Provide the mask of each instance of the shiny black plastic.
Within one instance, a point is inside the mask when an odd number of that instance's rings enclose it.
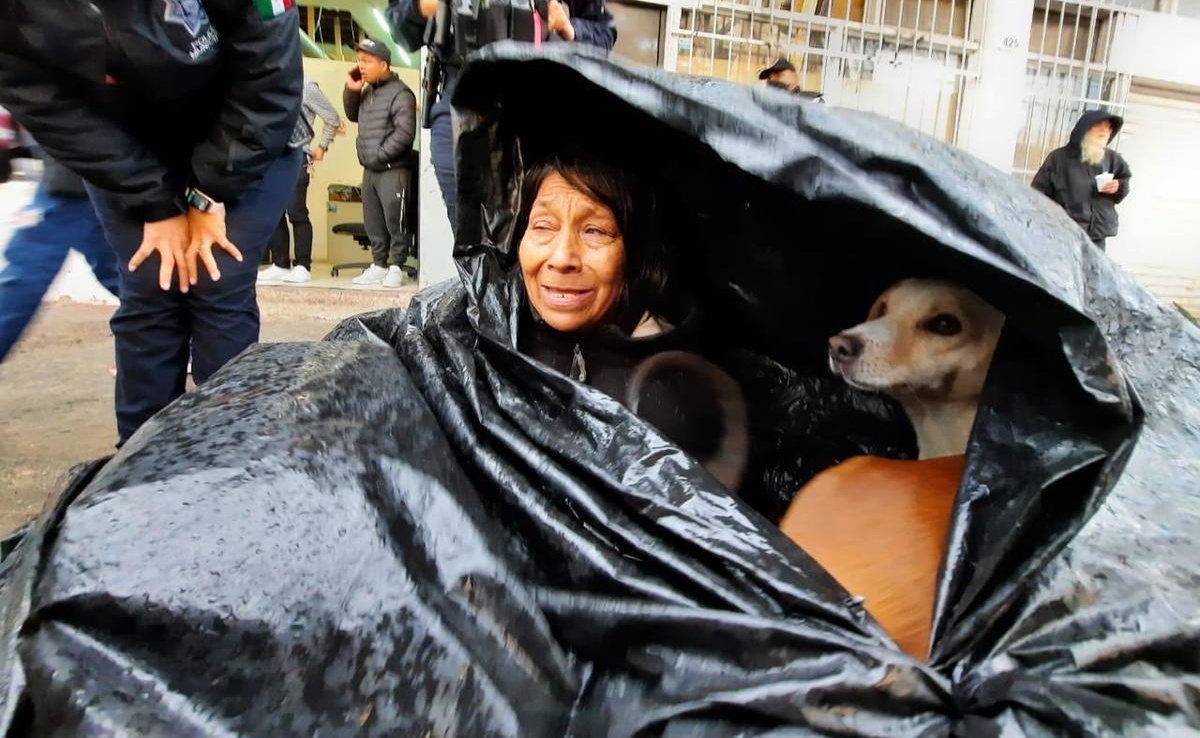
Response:
[[[1131,282],[1047,199],[966,155],[881,119],[754,88],[630,69],[558,48],[546,59],[520,47],[495,47],[469,66],[455,96],[465,127],[460,148],[460,281],[421,291],[408,310],[370,314],[342,324],[326,342],[258,346],[151,421],[107,466],[82,471],[6,562],[0,672],[7,735],[682,737],[814,736],[909,737],[1190,736],[1200,731],[1200,332]],[[847,393],[822,370],[826,337],[860,320],[880,290],[901,276],[948,276],[973,288],[1009,315],[973,436],[940,582],[930,663],[902,655],[860,606],[773,526],[782,500],[735,496],[615,400],[549,371],[515,351],[521,294],[509,243],[521,163],[566,143],[584,145],[653,183],[682,285],[704,311],[713,340],[750,361],[748,402],[761,406],[755,433],[759,487],[777,496],[856,448],[905,455],[913,442],[888,404]]]

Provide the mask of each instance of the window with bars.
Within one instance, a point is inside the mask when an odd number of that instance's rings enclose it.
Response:
[[[804,92],[821,92],[832,105],[880,113],[953,143],[957,138],[958,109],[966,80],[975,74],[966,66],[969,55],[978,46],[967,38],[973,4],[971,0],[786,0],[701,0],[695,8],[684,10],[674,35],[678,42],[677,71],[754,84],[758,72],[782,55],[796,65]]]
[[[1136,2],[1111,3],[1108,7],[1084,0],[1037,0],[1032,21],[1026,77],[1025,118],[1014,156],[1013,175],[1022,180],[1030,180],[1048,153],[1065,144],[1077,120],[1085,110],[1105,109],[1118,114],[1123,113],[1129,93],[1130,78],[1109,69],[1109,54],[1114,39]]]

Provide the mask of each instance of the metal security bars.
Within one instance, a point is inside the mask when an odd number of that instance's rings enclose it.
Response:
[[[828,102],[837,106],[874,112],[900,121],[950,143],[957,142],[959,112],[965,86],[977,74],[968,68],[968,60],[979,46],[969,38],[975,0],[699,0],[682,10],[677,28],[670,30],[678,44],[676,71],[744,82],[756,82],[756,72],[784,55],[797,67],[803,90],[822,93]]]
[[[1080,0],[1036,0],[1031,30],[1026,81],[1025,121],[1014,156],[1013,175],[1024,182],[1031,179],[1048,153],[1065,144],[1076,121],[1085,110],[1102,108],[1123,115],[1130,91],[1130,76],[1109,69],[1110,56],[1115,38],[1136,28],[1137,15],[1142,11],[1156,9],[1154,0],[1127,0],[1123,2],[1088,2]]]

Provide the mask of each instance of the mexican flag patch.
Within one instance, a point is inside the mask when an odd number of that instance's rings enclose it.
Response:
[[[262,19],[267,19],[273,18],[282,14],[294,6],[294,0],[254,0],[255,5]]]

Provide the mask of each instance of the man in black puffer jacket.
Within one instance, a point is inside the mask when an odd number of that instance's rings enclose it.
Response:
[[[412,148],[416,133],[416,99],[413,91],[390,70],[391,55],[388,46],[366,37],[357,47],[358,64],[348,75],[343,97],[345,112],[350,121],[358,123],[357,151],[359,160],[364,169],[362,188],[364,223],[371,244],[373,265],[352,281],[356,284],[398,287],[403,284],[403,267],[413,243],[411,229],[407,227],[405,215],[407,201],[415,195],[412,186],[415,163]]]

